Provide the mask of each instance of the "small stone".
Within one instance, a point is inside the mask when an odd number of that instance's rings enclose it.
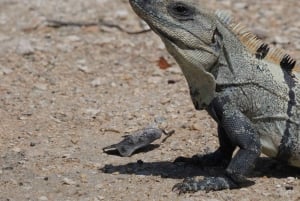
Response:
[[[30,41],[26,39],[21,39],[23,40],[20,40],[16,50],[17,53],[21,55],[29,55],[34,53],[34,48],[32,46]]]
[[[96,108],[88,108],[84,110],[84,113],[87,114],[91,116],[95,116],[101,112],[101,110]]]
[[[88,182],[87,175],[85,174],[81,174],[80,177],[82,183],[87,183]]]
[[[291,41],[287,38],[282,36],[275,36],[274,41],[275,43],[282,44],[287,44]]]
[[[72,42],[76,42],[81,40],[82,39],[78,36],[74,35],[69,35],[71,36],[67,36],[66,40],[67,38],[67,41]]]
[[[4,75],[7,75],[12,73],[14,71],[12,69],[7,67],[1,66],[0,67],[0,73]]]
[[[201,125],[200,125],[196,123],[195,123],[193,124],[192,124],[190,128],[192,129],[190,130],[196,130],[201,131],[202,129]]]
[[[170,67],[172,68],[168,68],[166,71],[171,73],[174,74],[182,74],[182,72],[180,68],[178,67]]]
[[[103,188],[103,184],[98,184],[94,187],[97,189],[102,189]]]
[[[267,38],[268,36],[268,31],[266,29],[260,28],[254,28],[253,30],[252,28],[252,33],[255,34],[258,38],[263,40]]]
[[[157,84],[161,82],[162,78],[157,76],[151,76],[153,77],[149,77],[147,81],[148,81],[149,84]]]
[[[246,9],[248,6],[248,4],[243,2],[238,2],[240,3],[235,3],[234,6],[234,8],[239,9],[237,10]]]
[[[48,198],[46,196],[42,196],[37,199],[40,201],[48,201]]]
[[[163,99],[159,102],[163,105],[164,105],[168,103],[170,103],[171,99],[167,97],[166,97],[162,98]]]
[[[75,137],[76,138],[72,138],[71,141],[74,145],[78,144],[79,140],[79,138]]]
[[[19,153],[21,152],[21,149],[18,147],[14,147],[13,150],[14,152]]]
[[[93,87],[97,87],[106,83],[107,82],[106,78],[100,77],[96,78],[91,82],[91,84]]]
[[[293,177],[287,177],[287,183],[290,184],[294,182],[295,180],[295,178]]]
[[[300,50],[300,41],[298,41],[294,43],[296,50]]]
[[[118,85],[114,82],[111,82],[110,85],[112,87],[116,87]]]
[[[46,91],[48,88],[47,84],[41,83],[37,83],[34,85],[34,89],[41,90],[42,91]]]
[[[115,12],[115,16],[118,18],[123,20],[127,18],[129,14],[127,10],[123,9],[122,10],[118,10]]]
[[[33,147],[37,144],[33,142],[30,142],[30,146]]]
[[[81,65],[77,67],[79,68],[78,69],[83,72],[86,73],[91,73],[91,69],[87,66],[85,65]]]
[[[64,178],[63,180],[63,184],[68,185],[74,185],[77,183],[73,180],[68,178]]]
[[[103,196],[97,196],[97,199],[100,200],[104,200],[106,198]]]

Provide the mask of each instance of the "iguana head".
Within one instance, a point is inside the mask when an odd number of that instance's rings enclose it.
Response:
[[[215,90],[215,81],[214,76],[210,73],[212,69],[216,64],[221,50],[221,38],[217,30],[217,24],[216,19],[211,12],[204,9],[198,8],[201,6],[196,6],[195,1],[189,0],[129,0],[134,10],[142,19],[146,21],[153,31],[155,31],[161,38],[169,52],[176,60],[180,66],[189,84],[193,101],[197,109],[201,109],[207,106],[214,96]]]
[[[152,30],[156,32],[161,38],[172,55],[178,60],[184,59],[186,61],[178,61],[179,63],[183,62],[192,64],[205,69],[208,71],[216,61],[219,55],[220,46],[218,41],[215,17],[213,17],[211,12],[196,6],[195,1],[187,0],[184,1],[180,0],[130,0],[131,5],[137,14],[148,23]]]

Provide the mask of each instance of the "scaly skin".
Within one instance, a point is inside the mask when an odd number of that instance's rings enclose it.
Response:
[[[213,153],[206,155],[196,155],[192,158],[179,157],[175,162],[189,162],[198,164],[202,166],[226,166],[225,175],[221,177],[209,177],[199,181],[188,179],[176,185],[172,188],[180,193],[202,190],[207,191],[237,188],[251,184],[246,178],[247,173],[254,168],[256,160],[262,152],[269,156],[300,168],[300,95],[299,74],[293,70],[296,65],[296,61],[279,49],[273,48],[259,40],[245,28],[233,22],[230,16],[224,12],[219,11],[215,12],[209,11],[194,0],[129,0],[136,13],[149,24],[152,30],[160,36],[170,54],[174,57],[181,68],[189,86],[192,100],[197,110],[206,109],[218,124],[218,132],[220,147]],[[237,153],[232,157],[234,149],[238,148]]]

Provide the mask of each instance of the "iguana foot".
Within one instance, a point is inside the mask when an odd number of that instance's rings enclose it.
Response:
[[[207,177],[202,180],[198,181],[192,178],[188,178],[186,179],[181,183],[179,183],[173,186],[172,191],[177,192],[179,195],[183,193],[200,191],[205,191],[207,192],[212,191],[216,191],[226,189],[230,189],[237,188],[240,186],[236,184],[229,178],[227,177]]]
[[[230,161],[230,158],[226,157],[222,153],[217,151],[217,152],[212,153],[204,155],[199,154],[195,155],[190,158],[184,157],[179,157],[175,159],[174,163],[181,162],[182,162],[199,166],[217,167],[221,167],[226,168],[228,165]]]

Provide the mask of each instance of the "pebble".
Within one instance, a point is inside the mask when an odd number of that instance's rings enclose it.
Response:
[[[161,82],[162,78],[157,76],[151,76],[153,77],[149,77],[147,81],[149,84],[157,84]]]
[[[161,99],[160,103],[163,105],[167,104],[171,102],[171,99],[167,97],[165,97]]]
[[[171,73],[174,74],[182,74],[182,72],[180,68],[178,67],[170,67],[172,68],[168,68],[166,71]]]
[[[74,185],[77,183],[73,180],[68,178],[64,178],[63,180],[63,184],[70,185]]]
[[[294,44],[294,45],[296,49],[296,50],[300,50],[300,41],[296,41]]]
[[[119,9],[121,10],[118,10],[115,12],[115,16],[120,19],[123,20],[124,20],[128,17],[128,13],[129,14],[127,10],[122,9],[123,10]]]
[[[7,67],[1,66],[0,67],[0,73],[4,75],[7,75],[12,73],[14,71],[12,69]]]
[[[268,31],[266,29],[260,28],[254,28],[251,30],[253,34],[255,34],[258,38],[263,40],[267,38],[268,38],[269,34],[268,36]]]
[[[98,86],[106,84],[107,80],[106,78],[102,77],[97,77],[99,78],[94,78],[96,79],[92,80],[91,85],[94,87],[98,87]]]
[[[34,48],[32,46],[30,41],[26,39],[21,39],[18,44],[16,50],[17,53],[21,55],[29,55],[34,53]]]
[[[190,128],[192,130],[202,131],[203,130],[203,126],[199,125],[201,124],[195,123],[191,125]]]
[[[87,183],[88,182],[87,175],[85,174],[81,174],[80,177],[81,182],[83,183]]]
[[[42,196],[37,199],[40,201],[48,201],[48,198],[46,196]]]
[[[94,187],[97,189],[102,189],[103,188],[103,184],[98,184]]]
[[[67,36],[66,39],[68,42],[77,42],[81,40],[82,39],[78,36],[74,35],[69,35],[71,36]]]
[[[279,44],[286,44],[290,43],[290,40],[288,38],[281,36],[275,36],[274,41]]]
[[[91,73],[91,70],[88,66],[84,65],[79,65],[78,68],[79,70],[85,73]]]
[[[294,182],[296,180],[295,177],[287,177],[287,183],[290,184]]]
[[[13,150],[14,152],[19,153],[21,152],[21,149],[18,147],[14,147]]]
[[[34,89],[41,90],[42,91],[46,91],[48,88],[47,84],[41,83],[37,83],[34,85]]]
[[[103,196],[98,196],[93,200],[104,200],[106,198]]]

